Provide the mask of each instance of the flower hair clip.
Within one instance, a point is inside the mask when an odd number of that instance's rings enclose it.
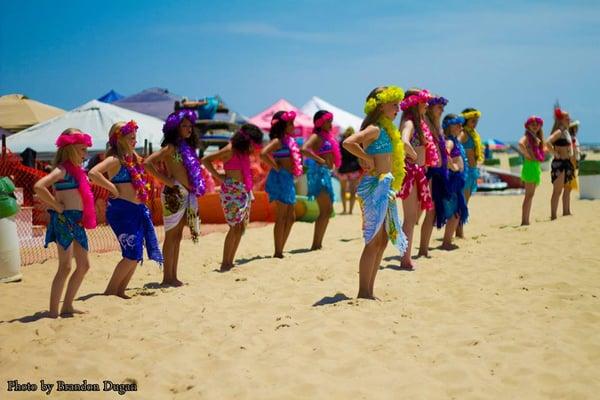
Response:
[[[121,136],[129,135],[130,134],[137,131],[138,127],[137,123],[133,120],[127,122],[124,126],[119,129]]]
[[[328,121],[332,121],[333,119],[333,115],[331,112],[327,112],[322,115],[316,120],[314,121],[314,125],[316,128],[320,128],[321,127]]]
[[[441,96],[434,96],[429,99],[428,104],[429,106],[438,105],[446,106],[448,104],[448,100],[445,98]]]
[[[432,97],[428,90],[422,90],[417,93],[413,95],[407,97],[400,103],[400,107],[403,112],[414,106],[418,104],[428,104]]]
[[[277,117],[273,117],[271,121],[271,126],[272,126],[279,122],[279,121],[292,122],[295,120],[296,116],[297,115],[295,111],[287,111],[289,112],[284,112],[284,113]]]
[[[183,121],[185,119],[189,120],[193,125],[197,118],[195,111],[190,109],[181,109],[181,110],[171,113],[167,118],[164,124],[162,129],[163,133],[167,133],[179,127]]]
[[[538,125],[543,126],[544,121],[543,120],[541,117],[533,115],[528,118],[525,123],[524,126],[526,128],[531,124],[533,123],[537,123]]]

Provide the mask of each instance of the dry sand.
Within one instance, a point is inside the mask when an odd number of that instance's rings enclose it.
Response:
[[[430,259],[419,259],[416,271],[402,271],[393,248],[389,246],[376,282],[376,293],[383,301],[355,301],[358,281],[357,264],[362,247],[360,215],[339,216],[331,220],[323,251],[307,252],[312,236],[312,224],[295,223],[284,260],[272,259],[272,226],[250,229],[241,242],[238,259],[241,265],[228,273],[217,273],[225,233],[203,235],[198,246],[186,241],[181,248],[180,275],[187,285],[179,289],[157,287],[162,275],[154,263],[146,262],[134,275],[128,293],[134,297],[128,301],[100,296],[120,254],[91,254],[92,267],[81,288],[76,306],[90,312],[72,319],[36,319],[35,312],[47,309],[50,285],[57,261],[24,267],[24,281],[0,287],[0,398],[42,398],[101,399],[122,397],[115,392],[64,393],[53,390],[52,394],[7,392],[7,380],[45,382],[100,383],[105,380],[136,383],[138,392],[129,392],[124,398],[141,399],[318,399],[322,398],[405,399],[598,399],[600,375],[600,201],[581,201],[573,194],[573,215],[549,222],[549,171],[534,199],[531,227],[519,227],[522,196],[475,196],[471,203],[471,221],[466,228],[467,239],[456,241],[460,248],[451,252],[432,250]],[[431,246],[437,247],[442,233],[435,230]]]

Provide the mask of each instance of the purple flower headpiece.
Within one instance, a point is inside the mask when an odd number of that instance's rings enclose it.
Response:
[[[447,105],[448,101],[447,99],[441,96],[434,96],[436,97],[432,97],[428,102],[428,105],[431,106],[439,104],[445,106]]]
[[[195,111],[190,109],[181,109],[170,114],[164,124],[162,130],[165,134],[173,130],[178,128],[184,119],[188,119],[192,124],[196,121],[197,117]]]

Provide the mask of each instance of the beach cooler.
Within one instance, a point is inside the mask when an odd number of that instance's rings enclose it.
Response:
[[[509,161],[509,166],[512,173],[520,175],[522,170],[523,160],[521,156],[513,156],[515,157],[511,157],[507,160]]]
[[[5,177],[0,179],[0,282],[13,282],[21,279],[20,264],[21,264],[19,243],[17,231],[17,224],[14,216],[18,213],[20,208],[13,194],[15,190],[13,182],[9,178]]]
[[[485,159],[484,161],[484,165],[487,166],[494,166],[499,167],[500,165],[500,159],[490,158],[492,159]]]
[[[600,199],[600,160],[582,160],[579,165],[579,185],[580,199]]]

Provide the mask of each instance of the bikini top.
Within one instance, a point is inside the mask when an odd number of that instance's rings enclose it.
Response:
[[[75,189],[79,187],[79,185],[75,178],[66,172],[65,171],[65,175],[63,179],[55,183],[53,186],[56,191],[59,191]]]
[[[562,136],[558,139],[553,142],[554,147],[555,146],[570,146],[572,145],[572,141],[571,136],[569,132],[565,130],[561,130],[561,132]]]
[[[287,147],[287,143],[282,140],[281,143],[281,148],[271,153],[274,158],[286,158],[290,157],[290,150],[288,146]]]
[[[459,147],[458,148],[459,142],[452,137],[451,137],[451,139],[454,145],[451,150],[450,153],[450,157],[454,158],[462,155]]]
[[[416,147],[424,145],[423,144],[419,136],[418,132],[414,128],[410,141],[409,141],[412,147]]]
[[[473,138],[467,133],[466,132],[467,139],[462,145],[465,150],[474,149],[475,145]]]
[[[127,168],[123,165],[122,164],[117,174],[112,177],[110,181],[115,184],[127,183],[131,183],[131,177],[129,172]]]
[[[334,152],[333,151],[333,144],[328,140],[324,138],[322,138],[322,144],[315,154],[319,155],[323,155],[326,154]]]
[[[372,155],[376,154],[391,153],[392,151],[392,144],[389,135],[386,130],[382,127],[380,127],[380,132],[378,138],[369,145],[365,150],[366,153]]]
[[[244,167],[244,163],[245,159],[249,157],[248,155],[243,155],[237,152],[234,152],[231,158],[224,163],[223,166],[224,170],[240,170]]]

